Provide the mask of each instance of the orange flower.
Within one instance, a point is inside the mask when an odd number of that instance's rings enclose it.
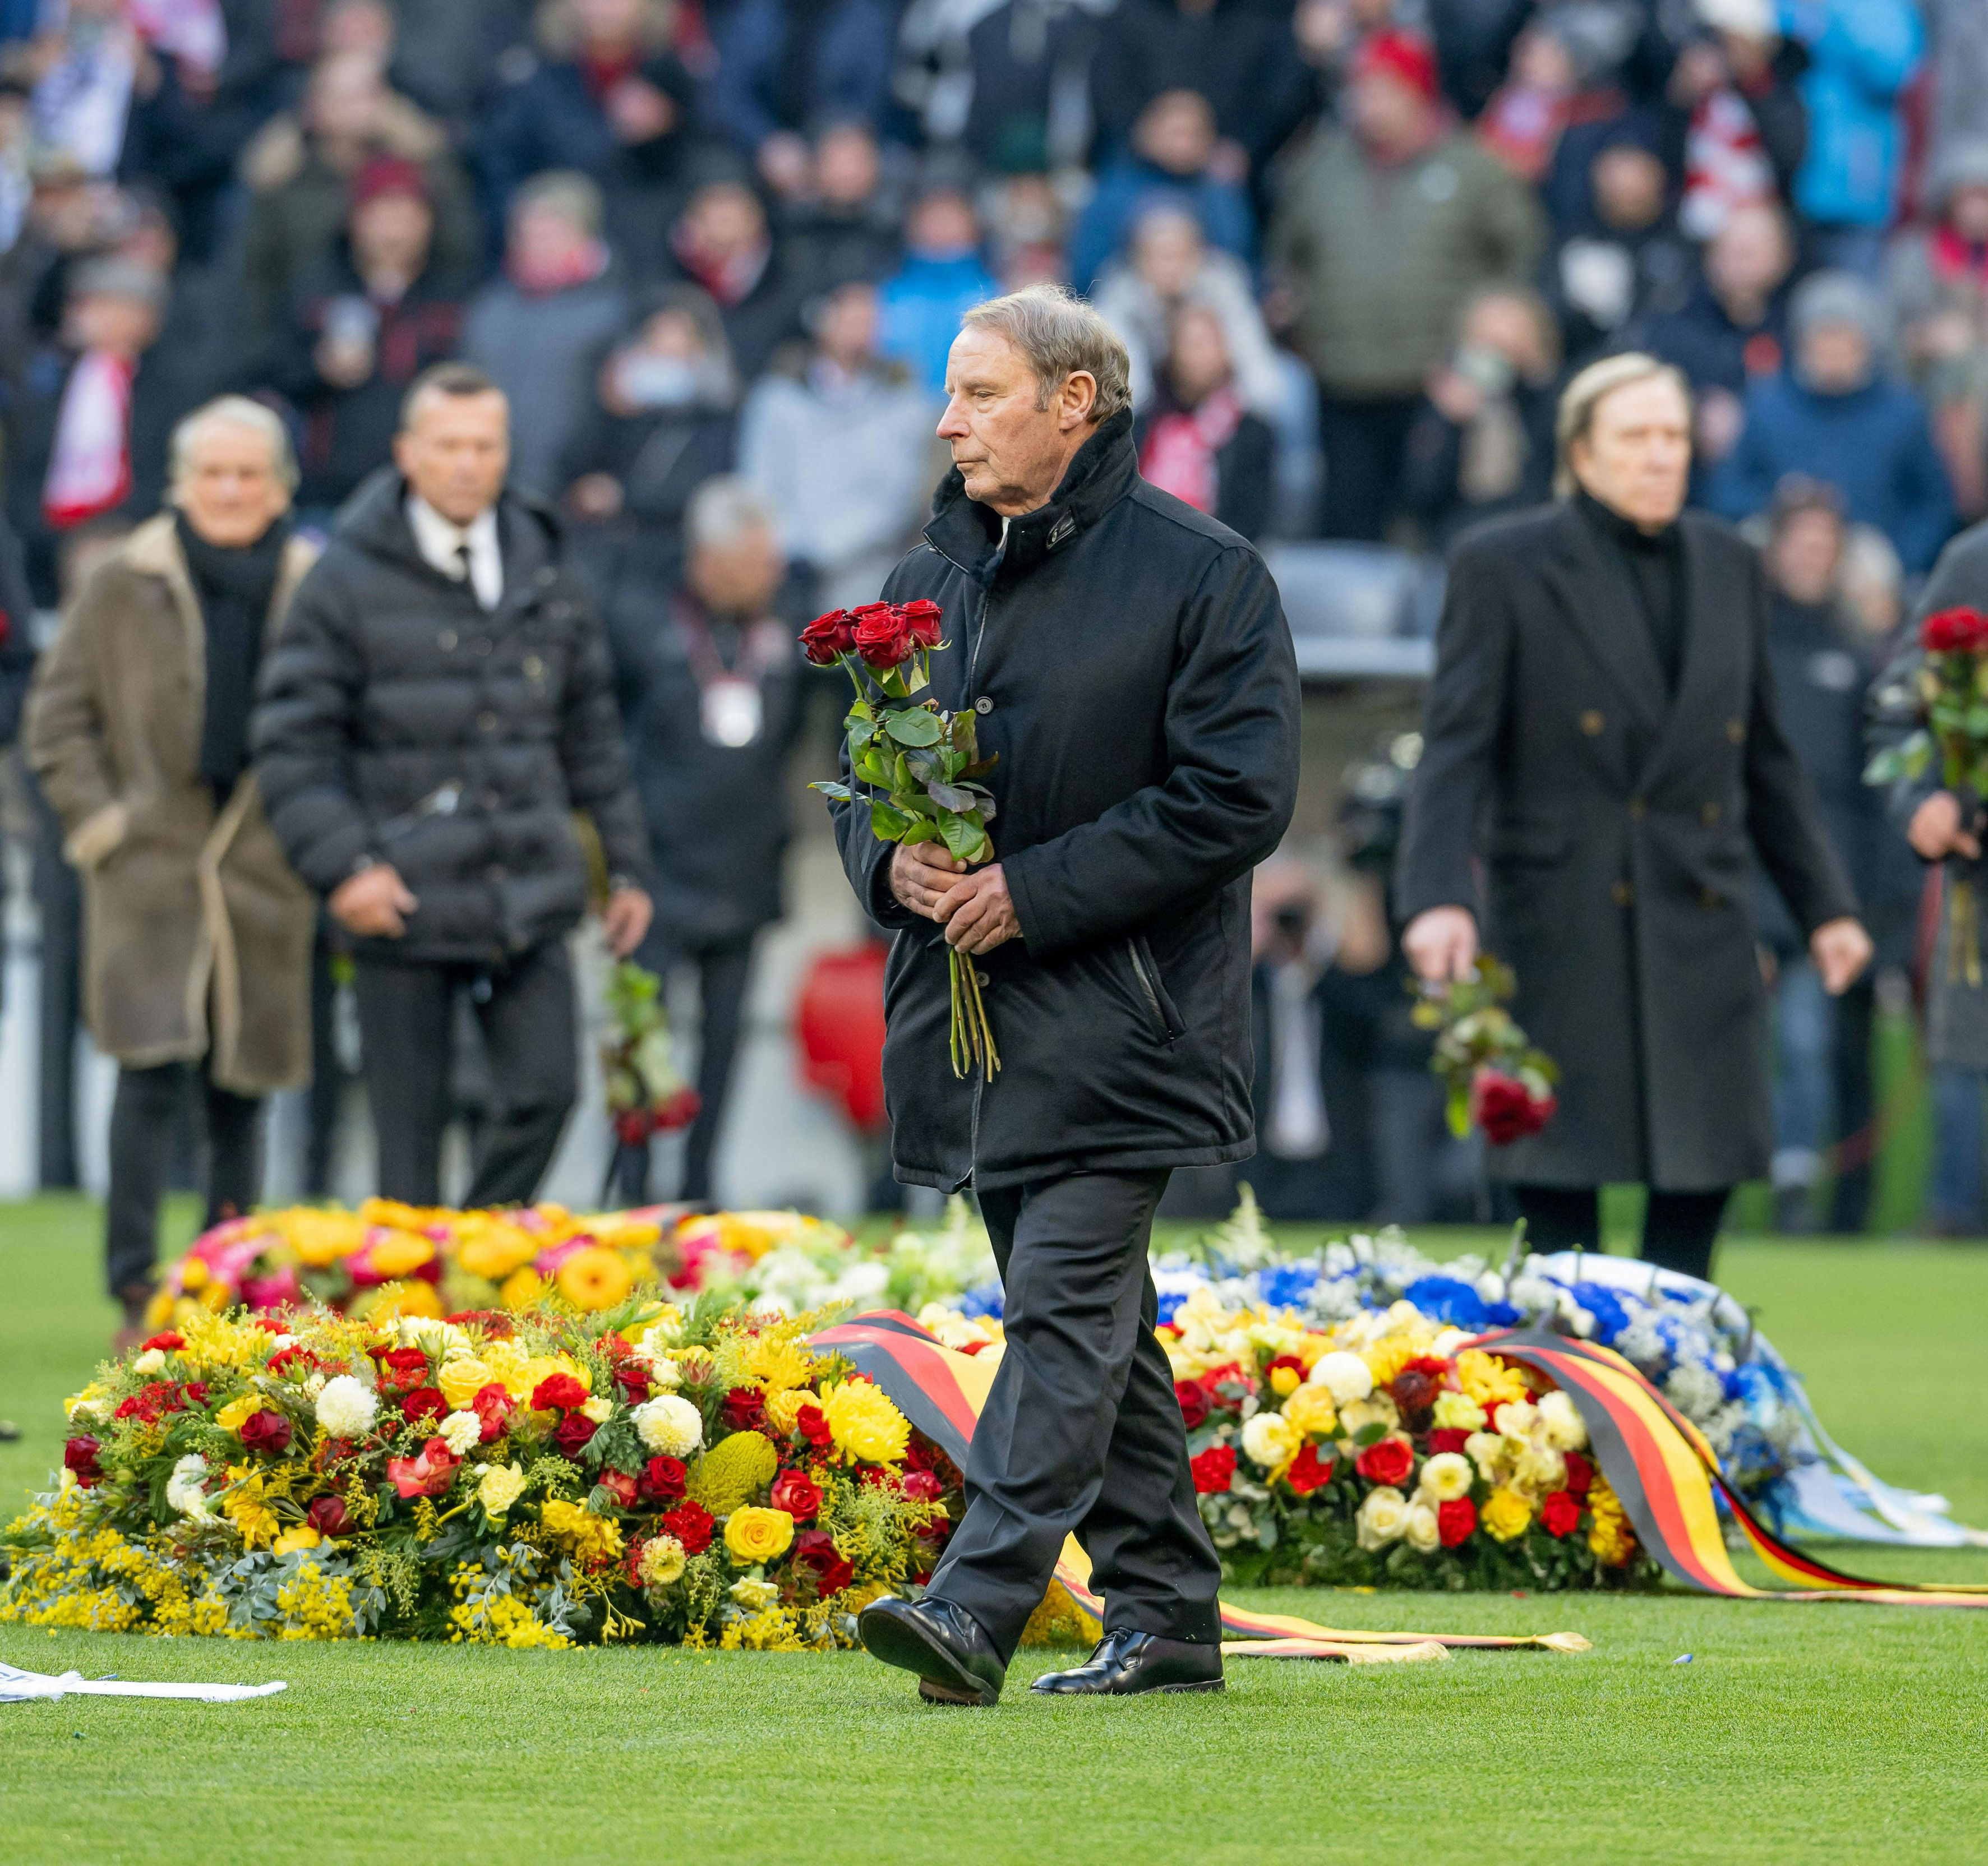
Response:
[[[609,1309],[625,1300],[634,1286],[634,1274],[624,1259],[616,1252],[599,1246],[592,1246],[574,1252],[559,1265],[555,1278],[561,1294],[580,1310],[591,1311]]]

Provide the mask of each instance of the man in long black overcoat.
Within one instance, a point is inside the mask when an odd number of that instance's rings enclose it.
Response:
[[[1172,1168],[1229,1163],[1252,1153],[1249,874],[1280,842],[1296,798],[1299,699],[1294,654],[1276,589],[1258,553],[1239,536],[1141,479],[1132,445],[1124,346],[1091,309],[1053,287],[1035,287],[970,312],[950,356],[943,436],[955,459],[922,543],[892,573],[884,597],[942,606],[944,644],[931,655],[931,694],[946,711],[973,710],[996,802],[996,862],[965,874],[941,847],[880,843],[861,806],[837,813],[844,865],[865,908],[897,932],[887,972],[884,1077],[899,1179],[978,1195],[1004,1281],[1006,1349],[971,1445],[966,1513],[921,1601],[880,1601],[860,1618],[869,1651],[918,1675],[928,1699],[989,1704],[1070,1533],[1087,1548],[1106,1634],[1088,1665],[1036,1681],[1035,1689],[1112,1693],[1219,1687],[1219,1562],[1201,1518],[1146,1258],[1151,1220]],[[949,1056],[948,942],[976,966],[1002,1064],[991,1080],[955,1078]]]
[[[1642,1254],[1656,1263],[1703,1277],[1730,1188],[1767,1171],[1771,1151],[1763,989],[1749,900],[1750,852],[1756,852],[1801,930],[1829,991],[1843,991],[1870,956],[1850,883],[1829,841],[1810,786],[1779,724],[1764,643],[1769,598],[1756,552],[1719,520],[1682,509],[1690,460],[1690,408],[1682,379],[1652,359],[1631,354],[1596,363],[1569,386],[1560,420],[1561,497],[1556,504],[1475,530],[1455,550],[1396,888],[1410,962],[1428,980],[1463,975],[1483,942],[1516,972],[1516,1018],[1562,1070],[1558,1113],[1540,1134],[1493,1151],[1492,1171],[1511,1183],[1537,1249],[1598,1246],[1599,1187],[1635,1181],[1651,1188]]]

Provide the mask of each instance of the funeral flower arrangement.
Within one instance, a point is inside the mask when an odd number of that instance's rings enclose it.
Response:
[[[1493,1146],[1504,1145],[1543,1130],[1557,1111],[1557,1066],[1533,1045],[1505,1007],[1516,990],[1511,969],[1487,954],[1479,955],[1469,978],[1440,985],[1417,982],[1414,1021],[1437,1034],[1430,1067],[1445,1084],[1448,1117],[1452,1131],[1461,1139],[1475,1124]]]
[[[850,1645],[860,1605],[925,1576],[960,1511],[959,1474],[874,1384],[803,1344],[810,1321],[747,1317],[710,1300],[691,1307],[634,1301],[609,1312],[355,1317],[314,1309],[272,1319],[196,1311],[100,1375],[71,1401],[61,1482],[5,1533],[12,1573],[0,1587],[0,1620],[53,1627],[283,1638],[397,1636],[533,1647],[625,1639],[785,1650]]]

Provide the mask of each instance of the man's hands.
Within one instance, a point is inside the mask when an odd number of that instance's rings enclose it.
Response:
[[[1810,938],[1810,955],[1827,993],[1832,996],[1841,995],[1863,972],[1873,955],[1873,944],[1859,921],[1846,915],[1818,926]]]
[[[1478,931],[1474,916],[1463,908],[1452,906],[1430,908],[1415,917],[1403,935],[1403,949],[1418,977],[1428,983],[1441,983],[1467,979],[1479,952]]]
[[[1907,829],[1908,839],[1915,851],[1928,861],[1940,860],[1955,853],[1976,860],[1981,853],[1979,839],[1963,827],[1959,801],[1951,792],[1942,790],[1927,798],[1916,810]]]
[[[602,911],[603,932],[610,948],[617,959],[627,958],[640,945],[653,918],[653,903],[646,892],[637,887],[622,887],[610,893]]]
[[[376,863],[348,878],[330,895],[327,904],[331,914],[349,932],[363,938],[398,938],[405,932],[404,916],[415,911],[419,903],[390,864]]]
[[[939,843],[898,845],[891,860],[890,884],[893,894],[907,908],[945,927],[948,944],[970,955],[985,953],[1019,935],[1021,931],[1003,872],[998,862],[971,874]]]

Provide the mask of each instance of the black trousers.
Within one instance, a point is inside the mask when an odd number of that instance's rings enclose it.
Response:
[[[1662,1192],[1652,1188],[1648,1195],[1640,1256],[1645,1260],[1709,1282],[1714,1245],[1731,1188],[1693,1192]],[[1598,1251],[1601,1247],[1599,1188],[1515,1185],[1512,1190],[1527,1225],[1527,1242],[1542,1252],[1576,1249]]]
[[[259,1188],[259,1099],[238,1096],[213,1083],[206,1059],[198,1064],[177,1063],[120,1070],[110,1125],[110,1176],[106,1212],[106,1273],[108,1292],[119,1300],[148,1289],[154,1278],[159,1206],[173,1158],[188,1096],[197,1089],[207,1148],[207,1225],[250,1210]]]
[[[1147,1264],[1151,1223],[1169,1175],[1161,1172],[1077,1174],[979,1195],[1005,1290],[1006,1350],[975,1432],[966,1470],[967,1512],[930,1584],[929,1592],[970,1612],[1006,1658],[1046,1591],[1066,1536],[1073,1532],[1093,1561],[1093,1586],[1105,1597],[1105,1624],[1204,1643],[1219,1640],[1219,1562],[1197,1508],[1183,1425],[1168,1362],[1153,1332],[1158,1303]]]
[[[635,955],[640,963],[658,973],[667,985],[671,973],[679,965],[693,965],[697,972],[698,998],[698,1062],[695,1086],[700,1099],[700,1111],[686,1136],[681,1181],[674,1195],[681,1200],[703,1204],[712,1198],[712,1165],[743,1027],[755,935],[697,948],[681,948],[652,932]],[[627,1206],[647,1203],[651,1147],[646,1144],[638,1148],[617,1144],[612,1181],[617,1195]]]
[[[1320,397],[1320,435],[1325,474],[1321,510],[1321,536],[1328,539],[1378,542],[1402,505],[1406,445],[1410,428],[1423,403],[1421,395],[1339,397],[1327,393]]]
[[[379,1186],[383,1196],[423,1205],[439,1204],[441,1144],[451,1114],[450,1088],[455,992],[467,983],[500,1100],[485,1133],[464,1205],[476,1207],[529,1202],[553,1159],[578,1089],[573,972],[564,941],[553,939],[491,972],[460,965],[401,965],[360,958],[354,969],[365,1079],[377,1142]]]

